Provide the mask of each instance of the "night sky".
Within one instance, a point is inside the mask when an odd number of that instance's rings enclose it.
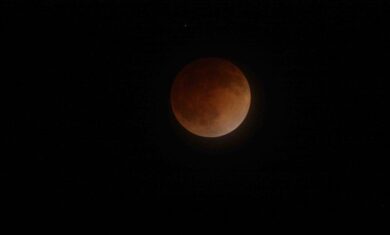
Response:
[[[23,190],[20,199],[40,210],[56,213],[117,215],[123,213],[129,224],[160,224],[213,223],[229,221],[254,225],[261,231],[262,224],[318,224],[321,231],[325,225],[344,224],[352,226],[373,220],[376,225],[384,222],[384,212],[388,205],[383,192],[389,186],[385,179],[384,127],[385,99],[385,68],[389,55],[384,49],[388,41],[388,25],[384,24],[385,13],[389,8],[387,1],[284,1],[280,0],[242,1],[125,1],[116,0],[84,1],[68,0],[23,2],[7,0],[1,2],[2,57],[6,59],[2,64],[2,78],[11,83],[11,93],[5,100],[10,108],[12,134],[9,139],[14,149],[9,156],[23,174],[10,173],[5,176],[9,184]],[[202,139],[185,132],[175,120],[170,107],[170,89],[175,76],[187,64],[200,57],[223,57],[235,63],[246,74],[254,94],[250,113],[243,126],[229,136],[219,139]]]

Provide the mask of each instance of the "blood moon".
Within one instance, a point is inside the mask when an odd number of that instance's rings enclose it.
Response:
[[[171,106],[174,114],[179,123],[190,132],[201,137],[219,137],[227,134],[233,131],[243,122],[249,111],[251,100],[251,94],[249,84],[242,71],[236,66],[228,60],[220,58],[201,58],[185,66],[177,75],[171,89]]]

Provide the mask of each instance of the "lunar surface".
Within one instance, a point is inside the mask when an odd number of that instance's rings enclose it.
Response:
[[[233,131],[243,122],[249,111],[251,100],[251,94],[249,84],[243,73],[239,68],[229,61],[221,58],[203,58],[194,61],[183,68],[178,74],[172,86],[171,93],[171,104],[174,115],[180,124],[188,131],[196,135],[204,137],[219,137],[227,134]]]

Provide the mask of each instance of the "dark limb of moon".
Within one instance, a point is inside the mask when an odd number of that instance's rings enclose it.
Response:
[[[251,95],[249,85],[244,75],[239,68],[227,60],[218,58],[203,58],[195,61],[189,64],[182,69],[177,76],[173,84],[171,92],[171,103],[173,112],[179,123],[185,128],[192,133],[204,137],[217,137],[225,135],[236,129],[244,120],[249,110],[251,99]]]

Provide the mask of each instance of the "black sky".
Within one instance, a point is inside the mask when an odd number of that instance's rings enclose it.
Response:
[[[385,61],[389,54],[384,49],[388,39],[385,12],[389,9],[387,1],[286,1],[276,0],[254,1],[103,1],[36,1],[29,3],[8,0],[1,3],[1,27],[5,62],[2,77],[11,82],[11,94],[6,102],[11,101],[11,143],[16,147],[12,157],[18,166],[33,166],[19,176],[23,183],[21,198],[33,197],[41,207],[56,211],[124,213],[139,222],[164,221],[229,220],[254,223],[286,221],[346,223],[346,218],[353,224],[369,215],[375,216],[376,223],[381,223],[387,203],[384,194],[384,115],[386,107],[384,99]],[[245,71],[256,94],[250,117],[243,132],[225,141],[206,141],[187,135],[176,123],[170,110],[169,97],[170,87],[177,72],[193,59],[210,56],[230,59]],[[7,177],[12,186],[13,173]]]

